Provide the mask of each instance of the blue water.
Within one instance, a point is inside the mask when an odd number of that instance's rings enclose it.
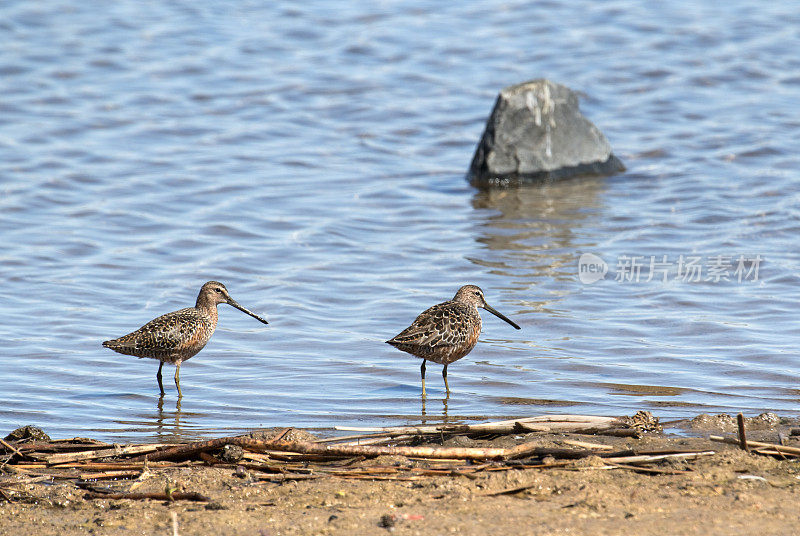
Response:
[[[113,2],[6,1],[0,4],[0,285],[0,431],[32,422],[56,437],[87,436],[110,440],[174,440],[222,435],[264,426],[391,425],[426,421],[458,421],[557,412],[617,415],[647,408],[663,419],[713,412],[798,414],[798,334],[800,198],[800,13],[793,2],[664,3],[610,2],[350,2]],[[582,110],[604,133],[629,170],[621,175],[486,192],[472,189],[463,178],[497,93],[504,86],[543,76],[579,91]],[[166,368],[167,395],[160,401],[155,379],[157,362],[119,355],[99,346],[166,312],[190,305],[207,279],[222,280],[238,302],[271,320],[267,327],[223,304],[217,332],[204,351],[182,366],[180,407]],[[384,344],[429,305],[448,299],[465,282],[481,285],[490,304],[523,326],[520,332],[486,313],[481,344],[448,370],[452,395],[446,404],[438,365],[429,365],[426,407],[420,399],[419,361]],[[738,280],[731,264],[727,281],[686,281],[677,276],[679,258],[697,257],[706,271],[717,256],[760,258],[757,274]],[[625,256],[661,260],[666,254],[667,275],[625,280]],[[582,253],[594,253],[609,266],[605,278],[591,285],[580,281],[577,261]]]

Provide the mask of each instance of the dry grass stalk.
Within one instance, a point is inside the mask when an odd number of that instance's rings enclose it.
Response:
[[[137,471],[117,471],[97,472],[81,473],[78,478],[83,481],[94,480],[120,479],[137,478],[141,475],[141,471]]]
[[[609,462],[609,466],[616,468],[631,470],[637,472],[642,472],[652,474],[686,474],[691,473],[691,471],[671,469],[665,469],[653,467],[645,467],[637,465],[631,465]]]

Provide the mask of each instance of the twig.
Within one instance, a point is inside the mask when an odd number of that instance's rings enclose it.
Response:
[[[136,470],[132,471],[112,471],[96,473],[81,473],[79,476],[80,479],[85,481],[92,480],[121,479],[119,478],[138,478],[141,474],[141,470]]]
[[[44,457],[45,462],[51,465],[107,457],[121,456],[131,454],[137,454],[145,452],[152,452],[166,445],[162,444],[151,444],[149,445],[136,445],[124,447],[118,446],[113,448],[96,450],[54,454]]]
[[[4,439],[0,438],[0,444],[1,444],[5,447],[13,452],[22,458],[26,457],[15,447],[6,442]]]
[[[102,462],[72,463],[59,464],[56,468],[61,469],[70,468],[74,468],[91,471],[122,470],[143,470],[145,469],[142,463],[130,463],[128,460],[119,462]],[[157,468],[178,467],[186,464],[179,464],[168,462],[157,462],[149,465],[150,468]],[[32,466],[26,465],[16,467],[29,468]],[[44,464],[33,468],[45,468]]]
[[[278,433],[274,439],[275,440],[282,440],[289,432],[293,430],[293,428],[289,427],[290,428],[285,428],[280,432]]]
[[[738,432],[739,444],[741,449],[749,453],[745,430],[745,424],[744,417],[742,413],[738,413],[737,418]]]
[[[670,469],[665,469],[653,467],[645,467],[634,465],[630,465],[606,461],[610,466],[618,468],[631,470],[637,472],[656,474],[686,474],[691,473],[691,471]]]
[[[784,460],[788,459],[787,457],[787,453],[784,453],[773,449],[765,448],[757,448],[750,451],[750,452],[763,455],[776,456]],[[797,457],[797,455],[788,454],[791,458]]]
[[[608,463],[629,464],[651,463],[653,462],[674,459],[689,459],[697,457],[715,455],[716,451],[699,451],[695,452],[674,453],[658,455],[639,455],[620,457],[602,457],[603,461]]]
[[[800,456],[800,448],[796,447],[783,446],[781,445],[750,440],[747,442],[749,448],[764,448],[773,449],[784,454],[788,454],[798,456]],[[737,445],[741,445],[738,439],[711,435],[713,436],[709,436],[709,440],[719,442]]]
[[[261,475],[254,477],[260,481],[266,481],[275,483],[279,483],[287,481],[312,480],[320,477],[320,475],[313,474],[293,473],[278,473],[280,474]]]
[[[167,501],[184,500],[202,502],[211,502],[211,499],[199,493],[193,492],[154,493],[102,493],[94,491],[88,491],[84,497],[88,499],[111,499],[116,500],[121,499],[144,500],[149,499]]]
[[[541,486],[541,484],[534,484],[520,487],[505,489],[500,491],[492,492],[481,494],[481,496],[491,497],[505,495],[512,495],[520,493],[531,489],[536,487],[537,488]]]
[[[380,481],[418,481],[423,479],[423,476],[415,475],[399,475],[395,476],[375,475],[336,475],[341,478],[346,479]]]

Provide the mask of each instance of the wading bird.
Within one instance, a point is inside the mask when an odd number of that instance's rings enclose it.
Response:
[[[209,281],[203,285],[198,295],[195,307],[186,308],[163,315],[149,322],[137,330],[119,338],[102,342],[103,346],[122,354],[135,356],[141,358],[152,358],[160,361],[157,378],[161,394],[165,393],[162,382],[162,367],[165,362],[177,365],[174,377],[179,397],[182,397],[179,378],[179,372],[181,363],[196,355],[207,343],[215,331],[218,319],[217,304],[226,303],[266,324],[267,321],[240,305],[231,297],[223,284],[215,281]]]
[[[467,355],[475,346],[481,331],[482,324],[477,308],[483,308],[516,328],[521,329],[518,325],[497,311],[486,303],[483,291],[475,285],[465,285],[458,290],[453,299],[433,306],[418,316],[410,326],[394,337],[385,342],[401,350],[423,359],[421,367],[422,395],[426,396],[425,385],[426,360],[444,365],[442,373],[448,398],[450,393],[447,377],[447,366]]]

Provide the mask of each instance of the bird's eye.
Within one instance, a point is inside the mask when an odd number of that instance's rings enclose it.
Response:
[[[222,293],[222,289],[218,288],[214,289],[217,290],[215,291],[221,294]]]

